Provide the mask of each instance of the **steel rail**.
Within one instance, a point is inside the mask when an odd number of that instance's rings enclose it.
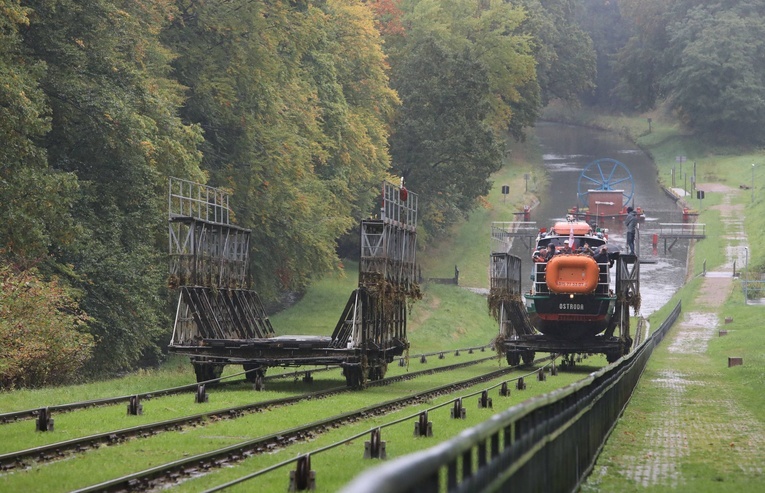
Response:
[[[175,480],[180,477],[195,475],[202,471],[236,462],[256,454],[270,451],[275,448],[313,437],[318,432],[372,416],[384,414],[393,410],[421,402],[426,399],[445,394],[502,376],[518,368],[507,367],[464,380],[436,387],[420,392],[340,414],[303,425],[201,454],[177,460],[158,466],[76,490],[72,493],[113,492],[127,492],[142,491],[159,487],[169,478]],[[497,358],[493,356],[476,361],[483,361]],[[382,385],[385,381],[381,380],[374,383]],[[433,373],[438,369],[426,370]]]
[[[206,385],[217,384],[218,389],[227,386],[241,384],[244,380],[224,381],[258,370],[253,369],[201,382],[152,391],[138,393],[127,395],[94,399],[62,404],[58,404],[30,409],[0,413],[0,425],[26,420],[36,419],[39,415],[41,409],[46,409],[50,412],[67,412],[94,407],[105,406],[129,402],[131,398],[136,396],[140,399],[148,399],[194,391],[202,384]],[[298,370],[266,376],[264,380],[268,381],[293,377],[298,378],[300,374],[321,372],[339,368],[334,365],[329,365],[324,368]],[[438,355],[454,351],[470,351],[477,350],[484,351],[487,346],[473,346],[465,348],[437,351],[408,356],[409,359]]]
[[[137,396],[141,399],[150,399],[163,396],[178,394],[190,391],[195,391],[199,385],[219,384],[215,388],[240,384],[247,380],[223,381],[246,374],[258,369],[253,369],[201,382],[152,391],[120,396],[100,398],[96,399],[41,407],[4,413],[0,413],[0,425],[35,418],[39,416],[40,409],[47,409],[51,412],[66,412],[83,409],[129,402],[131,398]],[[299,372],[288,372],[267,376],[265,380],[273,380],[297,376],[297,373],[326,371],[339,368],[335,366],[330,366],[314,370],[306,370]]]
[[[291,404],[305,400],[325,397],[354,390],[355,388],[343,386],[287,397],[258,402],[171,419],[153,423],[100,433],[4,454],[0,454],[0,471],[26,466],[28,461],[46,462],[60,458],[72,452],[83,452],[88,449],[97,447],[102,444],[109,445],[125,441],[130,438],[152,436],[164,431],[176,430],[214,418],[218,420],[235,418],[269,408]],[[453,370],[473,365],[496,358],[496,355],[445,366],[418,371],[374,381],[367,382],[366,386],[379,386],[412,379],[425,375]]]
[[[352,441],[368,435],[375,429],[381,429],[389,427],[418,418],[424,412],[430,412],[453,404],[454,401],[446,401],[410,415],[393,420],[373,427],[362,432],[359,432],[340,440],[278,463],[229,481],[223,484],[215,486],[204,491],[203,493],[215,493],[250,480],[294,463],[306,456],[314,456],[318,454],[348,443]],[[545,358],[536,360],[535,363],[543,361],[547,359],[551,361],[548,365],[544,365],[539,369],[517,377],[506,380],[480,390],[463,395],[458,398],[463,400],[481,394],[485,391],[492,390],[503,385],[535,374],[549,365],[553,365],[555,356]]]

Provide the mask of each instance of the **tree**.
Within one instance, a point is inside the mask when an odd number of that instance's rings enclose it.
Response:
[[[454,53],[434,36],[423,36],[410,46],[407,54],[398,60],[396,72],[396,86],[403,103],[395,133],[391,139],[391,151],[395,171],[401,175],[413,190],[417,190],[422,195],[421,206],[423,219],[433,233],[443,231],[449,221],[463,215],[474,207],[476,198],[487,193],[491,187],[490,175],[501,167],[501,148],[495,134],[486,121],[491,111],[488,75],[482,63],[474,60],[466,48]]]
[[[524,0],[520,3],[525,6],[528,13],[524,26],[533,35],[534,57],[537,63],[536,70],[541,96],[541,104],[545,105],[553,99],[558,99],[573,103],[578,102],[579,98],[593,89],[596,75],[596,53],[591,37],[579,24],[582,14],[578,1],[570,0]]]
[[[166,180],[168,174],[201,179],[197,148],[199,133],[196,127],[182,124],[176,113],[182,101],[182,88],[169,77],[171,54],[159,43],[158,34],[167,18],[173,16],[173,6],[161,1],[146,2],[99,0],[43,2],[32,0],[25,4],[30,10],[30,27],[23,32],[23,45],[27,58],[46,64],[39,80],[50,109],[50,129],[41,141],[47,152],[48,168],[77,177],[78,194],[69,211],[79,231],[70,243],[49,246],[54,261],[48,270],[68,274],[68,281],[83,291],[81,305],[91,317],[90,325],[100,349],[94,352],[93,369],[112,371],[130,369],[142,358],[156,359],[170,324],[164,309],[165,264],[163,260]]]
[[[760,126],[765,118],[765,28],[755,6],[743,1],[734,8],[723,8],[719,6],[700,6],[689,9],[685,18],[669,25],[673,59],[673,65],[662,81],[672,103],[688,126],[706,134],[735,140],[763,143],[765,138]]]
[[[632,1],[624,0],[618,3],[623,20],[623,29],[630,34],[628,40],[619,49],[614,58],[613,71],[616,77],[616,83],[612,93],[629,108],[644,111],[650,109],[665,95],[662,91],[661,80],[669,68],[670,58],[669,42],[667,28],[671,18],[669,14],[670,4],[659,0],[650,0]]]
[[[442,47],[470,58],[482,66],[490,90],[489,102],[490,110],[486,115],[486,123],[499,132],[521,128],[534,124],[539,108],[539,89],[536,78],[535,61],[532,52],[532,38],[521,28],[526,17],[523,10],[514,5],[501,1],[494,0],[477,4],[463,0],[436,1],[432,0],[411,0],[408,4],[402,5],[406,13],[405,20],[407,35],[402,43],[395,44],[390,51],[394,81],[403,79],[396,73],[398,56],[409,56],[407,45],[419,43],[420,38],[431,37],[438,40]]]
[[[198,123],[205,131],[204,167],[211,171],[211,184],[230,187],[239,224],[253,230],[251,264],[256,289],[268,297],[283,289],[299,289],[337,264],[336,239],[370,211],[389,163],[386,150],[389,121],[397,99],[388,86],[380,40],[368,6],[343,0],[332,0],[318,4],[238,1],[230,2],[193,2],[180,5],[182,13],[163,37],[179,54],[174,64],[180,81],[190,88],[190,97],[182,113],[188,121]]]
[[[603,107],[618,108],[624,107],[624,101],[615,90],[618,80],[614,72],[614,58],[616,54],[626,42],[630,33],[628,25],[622,18],[620,4],[617,0],[582,0],[582,7],[578,13],[579,23],[592,40],[595,57],[595,75],[593,92],[583,94],[582,100],[587,103],[599,105]]]
[[[45,149],[39,142],[50,129],[50,117],[44,94],[38,85],[45,72],[45,63],[25,57],[19,27],[28,28],[30,10],[10,1],[0,13],[0,142],[0,198],[0,246],[4,251],[3,258],[22,268],[33,265],[47,256],[50,245],[70,243],[76,231],[70,215],[70,207],[77,188],[74,175],[52,171],[47,166]]]
[[[501,167],[503,145],[508,133],[521,139],[523,128],[534,123],[539,109],[539,88],[535,76],[531,38],[522,31],[524,12],[515,6],[502,1],[472,2],[461,0],[438,1],[428,0],[410,0],[401,4],[405,33],[386,36],[386,46],[391,65],[391,83],[403,102],[390,141],[394,172],[404,177],[407,185],[421,194],[422,230],[437,233],[453,220],[464,216],[476,206],[479,197],[487,193],[491,186],[490,175]]]

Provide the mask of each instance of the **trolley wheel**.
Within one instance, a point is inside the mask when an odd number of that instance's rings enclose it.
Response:
[[[363,383],[363,379],[362,370],[360,366],[347,366],[343,368],[343,374],[346,379],[346,385],[349,387],[361,387]]]
[[[524,366],[530,366],[533,364],[535,357],[535,352],[533,351],[523,351],[521,355],[523,362]]]
[[[509,351],[507,351],[506,356],[508,365],[511,366],[519,366],[521,361],[521,353],[517,351],[513,350]]]
[[[258,374],[262,378],[265,374],[266,369],[257,364],[243,364],[243,368],[246,372],[245,377],[248,382],[255,383],[258,378]]]
[[[370,367],[368,374],[370,380],[374,381],[383,379],[387,370],[386,365],[382,364],[384,365]]]
[[[617,350],[615,351],[610,351],[606,353],[606,358],[608,363],[612,363],[618,360],[622,356],[622,352]]]
[[[196,377],[198,383],[204,382],[218,378],[220,378],[225,365],[220,364],[200,363],[194,362],[193,365]],[[209,384],[214,386],[217,382]]]

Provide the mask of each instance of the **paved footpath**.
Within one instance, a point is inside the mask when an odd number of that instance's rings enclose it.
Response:
[[[704,485],[702,491],[742,491],[765,492],[765,424],[737,403],[735,397],[720,379],[721,361],[712,361],[706,352],[710,338],[717,336],[722,323],[717,313],[733,289],[733,261],[740,267],[744,262],[746,239],[742,222],[743,208],[731,204],[731,196],[739,191],[732,189],[714,190],[725,194],[722,204],[718,206],[725,229],[723,236],[727,241],[727,263],[717,272],[710,272],[704,279],[693,304],[701,311],[683,312],[680,320],[654,352],[623,418],[616,427],[582,491],[587,493],[606,491],[697,491],[700,483]]]

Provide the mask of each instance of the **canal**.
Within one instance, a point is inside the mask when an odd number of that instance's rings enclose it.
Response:
[[[576,204],[580,178],[587,165],[598,159],[609,158],[624,163],[630,179],[624,182],[625,190],[631,190],[632,205],[642,207],[646,216],[645,221],[641,221],[638,250],[641,260],[640,275],[642,305],[641,314],[646,317],[665,304],[671,296],[684,283],[689,246],[687,240],[677,242],[670,251],[664,253],[663,242],[656,249],[652,245],[653,233],[659,229],[658,223],[682,223],[682,211],[675,201],[665,194],[657,180],[657,169],[649,156],[630,142],[617,134],[576,126],[541,122],[535,127],[534,134],[543,152],[543,160],[540,164],[549,178],[547,190],[539,192],[540,204],[531,211],[530,220],[536,222],[539,227],[549,227],[557,220],[564,220],[568,209]],[[627,246],[623,220],[607,219],[600,221],[599,227],[608,228],[610,243],[623,249]],[[511,252],[524,259],[524,271],[530,264],[530,251],[519,241],[515,241]],[[528,276],[523,276],[525,282],[529,283]]]

